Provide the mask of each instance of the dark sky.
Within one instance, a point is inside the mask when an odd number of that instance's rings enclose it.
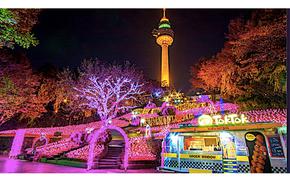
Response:
[[[160,80],[160,66],[161,48],[155,43],[155,39],[151,33],[153,29],[157,27],[163,11],[159,9],[69,9],[64,10],[44,9],[39,18],[39,23],[32,30],[41,43],[36,47],[30,48],[27,53],[34,67],[38,68],[48,63],[53,64],[58,67],[62,67],[66,66],[77,67],[84,58],[97,58],[104,61],[116,61],[121,63],[126,60],[133,62],[145,72],[150,78]],[[220,50],[223,46],[229,20],[239,16],[248,16],[250,10],[243,10],[237,9],[233,10],[219,9],[167,9],[167,15],[175,33],[173,45],[169,48],[170,70],[170,76],[176,88],[181,91],[186,91],[190,89],[190,66],[196,62],[199,58],[212,56]]]

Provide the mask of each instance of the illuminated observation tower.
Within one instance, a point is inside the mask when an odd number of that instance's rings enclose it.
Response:
[[[173,43],[174,33],[172,29],[170,23],[168,18],[167,20],[165,13],[165,9],[163,9],[163,16],[160,21],[158,29],[154,29],[152,33],[155,38],[156,36],[156,41],[158,45],[160,45],[162,49],[161,64],[161,86],[164,87],[169,87],[170,82],[169,75],[169,64],[168,51],[168,47]]]

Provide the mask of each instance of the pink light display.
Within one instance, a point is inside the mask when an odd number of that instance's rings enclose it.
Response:
[[[36,148],[36,152],[38,153],[38,158],[45,157],[50,158],[61,153],[65,151],[67,151],[71,149],[79,147],[79,144],[75,142],[70,139],[66,139],[51,143],[50,143],[46,145],[41,146]]]
[[[47,135],[52,135],[56,132],[62,132],[62,135],[70,135],[75,132],[79,132],[87,130],[85,129],[88,128],[92,128],[97,129],[101,128],[102,124],[101,120],[96,122],[92,122],[87,124],[73,125],[62,127],[44,128],[29,128],[25,129],[25,134],[33,134],[38,135],[42,133],[44,133]],[[114,125],[118,127],[123,127],[128,125],[129,124],[128,121],[124,120],[121,120],[120,117],[112,120],[112,125]],[[5,131],[1,131],[0,134],[15,134],[17,130],[7,130]]]
[[[207,106],[203,107],[195,108],[188,110],[180,111],[181,114],[187,113],[191,113],[195,115],[202,114],[208,114],[212,113],[213,110],[215,110],[215,112],[219,112],[223,110],[226,110],[233,113],[238,112],[238,105],[230,103],[223,103],[223,105],[222,105],[219,103],[214,103],[216,104],[212,104],[212,106]]]
[[[254,123],[269,122],[279,123],[286,127],[287,123],[287,109],[268,109],[266,110],[257,110],[242,112],[241,113],[245,114],[248,118],[250,122]]]
[[[76,150],[71,151],[64,155],[67,157],[70,158],[79,159],[85,161],[89,160],[88,159],[89,151],[89,145],[87,145],[83,147]],[[104,145],[100,144],[96,144],[94,149],[95,155],[96,156],[100,155],[103,151],[104,149]]]
[[[15,134],[10,155],[10,157],[14,157],[20,154],[23,141],[25,134],[36,134],[44,133],[47,135],[52,135],[57,131],[62,132],[62,135],[70,135],[76,132],[82,132],[89,128],[97,129],[98,134],[94,133],[92,141],[89,145],[67,153],[66,156],[70,158],[76,158],[88,161],[88,169],[91,169],[95,157],[103,151],[104,145],[97,144],[96,140],[100,136],[101,132],[110,129],[116,130],[121,133],[125,140],[124,168],[127,168],[129,160],[156,160],[156,155],[152,154],[150,149],[146,144],[147,139],[143,137],[128,138],[125,132],[120,128],[128,125],[129,121],[120,118],[130,119],[133,115],[131,113],[112,120],[112,124],[106,127],[102,127],[102,122],[95,122],[87,124],[75,125],[62,127],[46,128],[30,128],[26,129],[2,131],[0,134]],[[233,113],[245,114],[250,122],[254,123],[269,122],[280,123],[285,126],[287,123],[287,109],[272,109],[238,112],[238,106],[230,103],[223,103],[223,109]],[[79,146],[80,145],[68,139],[38,147],[36,151],[42,156],[50,157]],[[191,123],[193,125],[197,125],[197,118],[174,124],[156,126],[151,126],[151,131],[155,137],[164,138],[171,128],[179,128],[179,124]],[[207,107],[201,107],[183,111],[178,111],[178,114],[192,114],[196,115],[205,114],[210,114],[211,109]],[[139,114],[140,117],[154,117],[158,114],[145,114],[141,115]],[[145,133],[145,126],[135,130]],[[217,102],[215,109],[219,112],[221,106]]]
[[[155,160],[156,158],[156,156],[155,155],[151,153],[150,149],[147,145],[146,141],[147,139],[143,137],[134,137],[136,138],[131,138],[129,142],[130,142],[129,156],[129,160],[133,161],[142,160]]]
[[[25,129],[20,129],[16,131],[15,136],[13,140],[12,146],[9,156],[11,158],[17,157],[21,152],[22,147],[24,139],[25,133]]]

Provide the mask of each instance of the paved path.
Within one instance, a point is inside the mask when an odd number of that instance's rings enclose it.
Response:
[[[105,170],[101,170],[99,169],[87,171],[86,169],[80,168],[50,164],[46,163],[34,162],[25,161],[16,159],[10,159],[7,157],[0,156],[0,173],[125,173],[124,170],[115,169]],[[157,171],[153,169],[140,169],[136,170],[127,170],[127,173],[156,173]]]

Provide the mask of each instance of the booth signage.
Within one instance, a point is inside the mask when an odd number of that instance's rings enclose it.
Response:
[[[222,125],[233,125],[244,124],[249,122],[247,118],[244,114],[239,115],[237,114],[229,114],[222,117],[222,115],[212,115],[214,116],[206,115],[201,115],[198,119],[198,124],[201,126],[205,126]]]
[[[254,135],[250,133],[249,133],[247,134],[246,135],[246,139],[249,141],[254,141],[256,139],[255,135]]]
[[[163,157],[172,158],[177,158],[177,153],[163,153],[162,155]]]
[[[180,154],[180,158],[196,159],[209,160],[222,160],[222,155],[211,155],[195,154]]]
[[[284,157],[283,147],[282,146],[279,136],[270,136],[272,137],[268,137],[268,139],[270,147],[270,152],[272,157]]]

